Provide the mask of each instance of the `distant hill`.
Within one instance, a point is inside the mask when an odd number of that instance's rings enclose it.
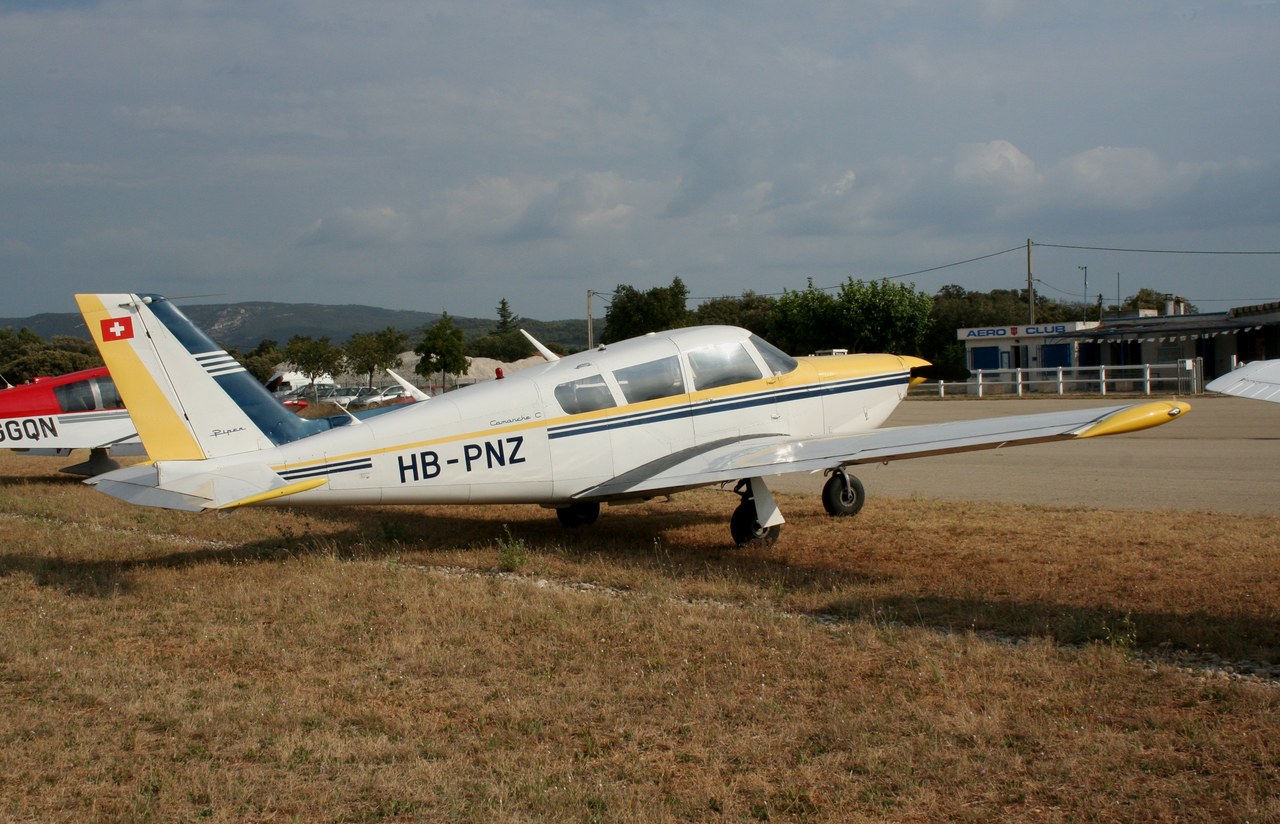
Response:
[[[354,333],[379,331],[390,325],[409,334],[415,345],[425,329],[439,320],[441,314],[355,305],[334,305],[264,302],[247,302],[232,304],[202,304],[181,306],[183,312],[225,347],[242,351],[252,350],[264,339],[273,339],[283,346],[293,335],[327,336],[336,344],[344,344]],[[0,328],[26,328],[47,339],[59,334],[88,339],[88,331],[79,313],[44,313],[23,318],[0,318]],[[586,321],[576,319],[553,321],[522,319],[520,325],[544,343],[562,345],[572,352],[586,346]],[[451,316],[468,340],[487,334],[497,326],[497,320]]]

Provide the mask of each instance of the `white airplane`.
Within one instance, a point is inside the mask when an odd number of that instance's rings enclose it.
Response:
[[[828,513],[854,514],[863,506],[863,487],[844,467],[935,454],[1130,432],[1171,421],[1190,407],[1182,402],[1162,402],[877,430],[905,395],[921,359],[880,354],[792,358],[746,330],[730,327],[692,327],[601,346],[421,402],[389,408],[365,420],[309,422],[292,415],[167,299],[151,294],[77,294],[78,303],[153,461],[89,479],[99,490],[132,503],[191,511],[227,509],[254,504],[533,503],[555,508],[562,523],[571,527],[595,522],[601,503],[633,502],[700,486],[734,483],[741,500],[729,523],[735,544],[773,543],[784,520],[764,479],[781,473],[825,471],[831,475],[822,494]]]
[[[1211,381],[1205,388],[1214,392],[1235,396],[1280,403],[1280,359],[1251,362]]]

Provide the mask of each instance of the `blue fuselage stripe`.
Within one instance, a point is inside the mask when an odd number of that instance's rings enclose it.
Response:
[[[372,468],[372,459],[367,457],[345,461],[292,470],[287,470],[279,472],[280,477],[288,481],[295,481],[313,477]]]
[[[555,439],[686,418],[691,419],[704,416],[809,398],[817,398],[905,384],[909,381],[909,372],[891,374],[824,384],[814,384],[741,396],[736,396],[625,415],[599,420],[549,427],[548,438]]]

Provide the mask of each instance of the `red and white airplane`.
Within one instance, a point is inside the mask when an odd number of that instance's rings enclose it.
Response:
[[[120,467],[109,455],[145,455],[136,429],[106,367],[97,367],[54,377],[39,377],[28,383],[0,390],[0,448],[8,448],[25,455],[67,457],[74,449],[90,449],[88,461],[61,469],[71,474],[97,475]]]
[[[734,543],[773,543],[783,519],[765,479],[787,472],[827,472],[823,502],[831,515],[855,514],[863,504],[863,489],[846,466],[955,452],[1131,432],[1172,421],[1190,408],[1184,402],[1166,401],[878,430],[913,383],[912,369],[928,364],[916,358],[880,354],[793,358],[746,330],[721,326],[680,329],[615,343],[561,358],[544,351],[548,363],[414,404],[382,408],[375,417],[306,421],[289,412],[173,304],[159,295],[83,294],[76,299],[153,461],[89,479],[99,490],[137,504],[193,511],[226,509],[253,504],[534,503],[555,508],[562,523],[571,526],[593,523],[602,505],[632,502],[700,486],[735,483],[742,500],[729,521]]]

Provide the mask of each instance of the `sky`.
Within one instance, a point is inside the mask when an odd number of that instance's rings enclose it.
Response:
[[[469,0],[217,2],[198,0],[0,0],[0,316],[73,311],[75,291],[158,292],[188,303],[266,301],[349,303],[491,318],[504,297],[519,316],[546,320],[583,317],[591,290],[596,318],[619,283],[645,290],[681,278],[694,298],[836,286],[848,279],[894,277],[932,295],[947,283],[978,291],[1026,287],[1028,238],[1038,292],[1060,300],[1114,299],[1143,287],[1185,296],[1205,312],[1280,299],[1280,255],[1169,252],[1280,252],[1280,5],[1271,0],[1022,2],[1017,0],[576,1]]]

